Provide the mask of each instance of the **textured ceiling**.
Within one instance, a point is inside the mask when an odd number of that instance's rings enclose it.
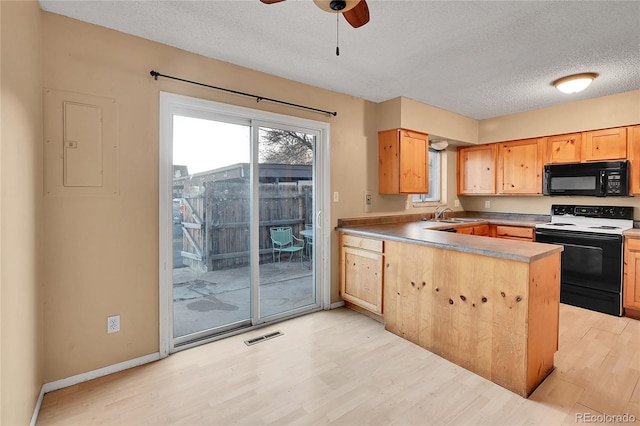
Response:
[[[640,1],[447,1],[367,0],[372,18],[367,25],[353,30],[340,15],[339,28],[340,57],[335,55],[337,15],[322,11],[310,0],[291,0],[267,6],[258,0],[160,1],[87,1],[39,0],[43,9],[274,75],[378,102],[401,96],[477,119],[482,119],[574,101],[640,89]],[[557,78],[578,72],[597,72],[601,76],[581,94],[569,95],[560,93],[550,85]]]

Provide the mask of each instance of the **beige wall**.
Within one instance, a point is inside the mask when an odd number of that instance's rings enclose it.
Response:
[[[158,94],[165,91],[331,123],[331,191],[340,193],[340,201],[331,205],[332,227],[338,218],[433,211],[433,207],[405,210],[406,196],[377,196],[377,133],[380,114],[391,114],[393,121],[399,117],[391,110],[398,104],[408,112],[400,124],[450,139],[473,143],[499,137],[511,138],[532,136],[515,131],[528,116],[503,117],[493,122],[479,122],[403,99],[381,106],[354,97],[300,84],[53,14],[38,13],[32,1],[25,8],[2,1],[2,34],[20,35],[16,50],[2,48],[2,144],[1,159],[2,204],[1,323],[2,420],[23,418],[27,407],[32,410],[39,384],[79,374],[158,351]],[[111,98],[118,102],[119,193],[112,196],[42,196],[41,95],[40,77],[44,87]],[[163,79],[155,81],[148,75],[151,69],[221,86],[338,112],[338,117],[329,117],[249,99]],[[542,212],[548,208],[542,197],[492,198],[495,211]],[[455,149],[449,149],[446,163],[449,203],[455,198]],[[332,234],[332,301],[339,301],[337,289],[337,238]],[[122,332],[106,335],[106,316],[120,313]],[[38,293],[38,271],[42,271],[44,286],[44,348],[39,347],[42,336],[42,300]],[[9,99],[4,92],[6,76],[21,77],[10,86],[20,95]],[[527,127],[527,132],[553,133],[545,120]],[[7,318],[14,319],[17,312],[27,317],[16,332],[8,327]],[[363,201],[365,189],[374,195],[372,212],[364,214]],[[476,211],[482,200],[464,196],[463,207]],[[40,268],[36,242],[43,242],[44,267]],[[632,98],[613,102],[614,108],[623,108],[636,98]],[[44,212],[44,235],[40,236],[39,212]],[[8,67],[4,66],[10,55],[22,55]],[[598,121],[598,127],[607,127],[614,119]],[[13,184],[20,175],[20,186],[8,187],[7,176]],[[38,46],[42,18],[42,50]],[[531,119],[542,120],[547,112],[540,116],[532,114]],[[25,350],[10,352],[17,344]],[[571,115],[571,104],[562,111]],[[42,51],[42,69],[37,54]],[[8,137],[21,143],[6,143]],[[4,129],[7,122],[18,124]]]
[[[0,425],[23,425],[29,423],[43,382],[43,298],[41,282],[41,258],[39,246],[41,242],[42,186],[42,156],[41,152],[42,96],[40,47],[41,43],[41,13],[37,2],[15,2],[1,1],[0,5],[1,15],[1,49],[2,55],[1,74],[0,225],[0,322],[1,326],[0,359]]]
[[[628,92],[599,98],[583,100],[531,111],[482,120],[479,126],[479,143],[486,143],[545,136],[636,124],[640,123],[640,90]]]
[[[486,143],[568,133],[636,124],[640,124],[640,90],[586,100],[515,114],[480,121],[479,132],[480,143]],[[493,196],[495,197],[461,196],[462,207],[466,210],[522,213],[549,214],[551,204],[618,205],[636,207],[634,219],[640,221],[640,211],[637,198],[554,197],[533,196],[529,197]],[[487,210],[484,206],[487,199],[492,206]]]
[[[362,191],[376,177],[377,136],[375,124],[375,104],[353,97],[296,83],[106,29],[44,12],[44,87],[111,98],[117,100],[119,111],[119,194],[115,196],[45,196],[45,274],[46,278],[45,381],[49,382],[149,354],[158,351],[158,99],[160,90],[327,122],[331,123],[331,189],[340,193],[340,202],[332,204],[332,226],[338,217],[356,216],[361,210]],[[152,68],[163,73],[324,109],[339,111],[335,118],[237,96],[161,78],[156,81],[148,75]],[[106,316],[121,314],[121,332],[107,335]],[[337,273],[333,270],[332,300],[338,301]],[[334,233],[332,246],[335,254],[336,238]],[[338,256],[333,256],[334,270]]]

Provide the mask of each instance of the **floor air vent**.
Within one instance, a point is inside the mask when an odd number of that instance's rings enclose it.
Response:
[[[250,346],[270,339],[281,336],[284,334],[280,331],[276,331],[267,334],[249,339],[244,341],[244,343],[248,346]]]

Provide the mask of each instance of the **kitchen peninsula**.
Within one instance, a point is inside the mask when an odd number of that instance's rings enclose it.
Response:
[[[351,305],[366,309],[383,321],[387,330],[419,345],[524,397],[528,397],[552,370],[554,357],[558,344],[558,329],[561,246],[478,236],[440,231],[458,226],[480,226],[488,223],[480,218],[475,222],[448,223],[427,221],[340,227],[340,294]]]

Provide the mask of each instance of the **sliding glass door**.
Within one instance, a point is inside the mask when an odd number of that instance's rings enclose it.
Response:
[[[315,223],[320,213],[316,200],[317,186],[317,152],[321,131],[289,123],[258,120],[244,114],[222,114],[220,105],[202,101],[194,105],[180,97],[174,104],[165,103],[161,120],[167,120],[164,133],[169,145],[166,149],[170,176],[161,176],[161,199],[171,199],[171,205],[164,203],[171,216],[170,232],[165,231],[169,214],[161,214],[161,234],[171,242],[161,243],[161,259],[163,246],[166,258],[160,271],[165,281],[164,294],[170,301],[167,321],[171,323],[167,333],[170,351],[237,332],[264,323],[319,309],[322,305],[318,289],[318,228]]]
[[[300,309],[315,303],[317,296],[313,272],[313,225],[315,212],[313,177],[314,149],[317,139],[315,134],[289,128],[256,126],[258,138],[259,166],[259,233],[261,245],[268,250],[262,252],[259,273],[260,280],[259,297],[260,318],[265,318]]]
[[[186,115],[173,115],[173,183],[172,187],[173,241],[173,336],[180,341],[187,341],[200,336],[210,330],[220,331],[251,324],[251,311],[250,237],[249,228],[251,204],[251,187],[249,168],[251,157],[251,128],[248,124],[239,124],[211,118],[198,118]]]

